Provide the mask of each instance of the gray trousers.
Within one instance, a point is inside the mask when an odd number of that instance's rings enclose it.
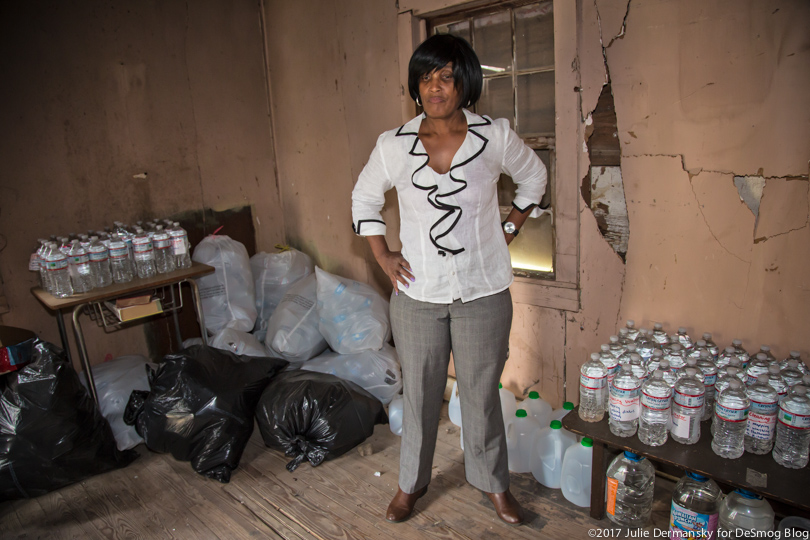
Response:
[[[499,493],[509,488],[507,449],[498,386],[508,352],[508,341],[512,318],[512,300],[508,289],[500,293],[465,303],[458,300],[450,304],[435,304],[414,300],[403,294],[391,296],[390,312],[393,335],[402,369],[404,404],[399,480],[399,486],[405,493],[413,493],[429,484],[450,355],[452,349],[458,385],[463,428],[465,470],[467,482],[484,492]]]

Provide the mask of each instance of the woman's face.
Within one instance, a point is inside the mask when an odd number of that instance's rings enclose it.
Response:
[[[419,93],[424,111],[428,117],[437,118],[446,118],[456,114],[460,106],[461,94],[460,89],[456,87],[453,75],[453,66],[452,62],[444,66],[421,76],[419,82]]]

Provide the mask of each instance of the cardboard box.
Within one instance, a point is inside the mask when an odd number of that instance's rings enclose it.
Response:
[[[120,299],[115,303],[109,302],[105,302],[106,306],[116,315],[121,322],[125,322],[140,318],[146,317],[157,314],[162,313],[162,306],[160,300],[156,298],[146,297],[148,302],[144,303],[140,300],[134,303],[130,301],[133,299]],[[123,300],[123,305],[118,304]]]

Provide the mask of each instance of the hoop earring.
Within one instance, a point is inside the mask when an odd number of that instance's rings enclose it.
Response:
[[[420,97],[421,96],[417,95],[416,100],[415,100],[417,105],[421,107],[422,105],[421,100],[420,102]]]

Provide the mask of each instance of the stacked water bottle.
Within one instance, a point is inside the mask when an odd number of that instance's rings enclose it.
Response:
[[[139,221],[135,226],[129,227],[118,221],[101,231],[90,231],[86,234],[62,236],[52,236],[49,240],[39,239],[40,246],[30,257],[29,270],[39,273],[41,287],[54,296],[62,298],[109,286],[113,283],[127,283],[135,277],[146,278],[178,269],[191,267],[190,247],[187,233],[177,222],[165,220],[161,223],[154,221],[144,223]]]
[[[626,325],[581,367],[579,416],[585,421],[599,422],[607,411],[610,431],[619,437],[631,437],[637,433],[641,442],[650,446],[664,445],[669,437],[681,444],[695,444],[700,438],[700,422],[711,419],[712,449],[721,457],[735,459],[747,452],[755,454],[771,453],[778,464],[790,468],[801,468],[807,465],[810,446],[810,373],[796,350],[781,362],[776,359],[768,346],[763,346],[752,358],[736,338],[730,346],[721,351],[708,332],[694,342],[683,327],[670,337],[658,323],[651,331],[636,329],[633,321],[627,321]]]

